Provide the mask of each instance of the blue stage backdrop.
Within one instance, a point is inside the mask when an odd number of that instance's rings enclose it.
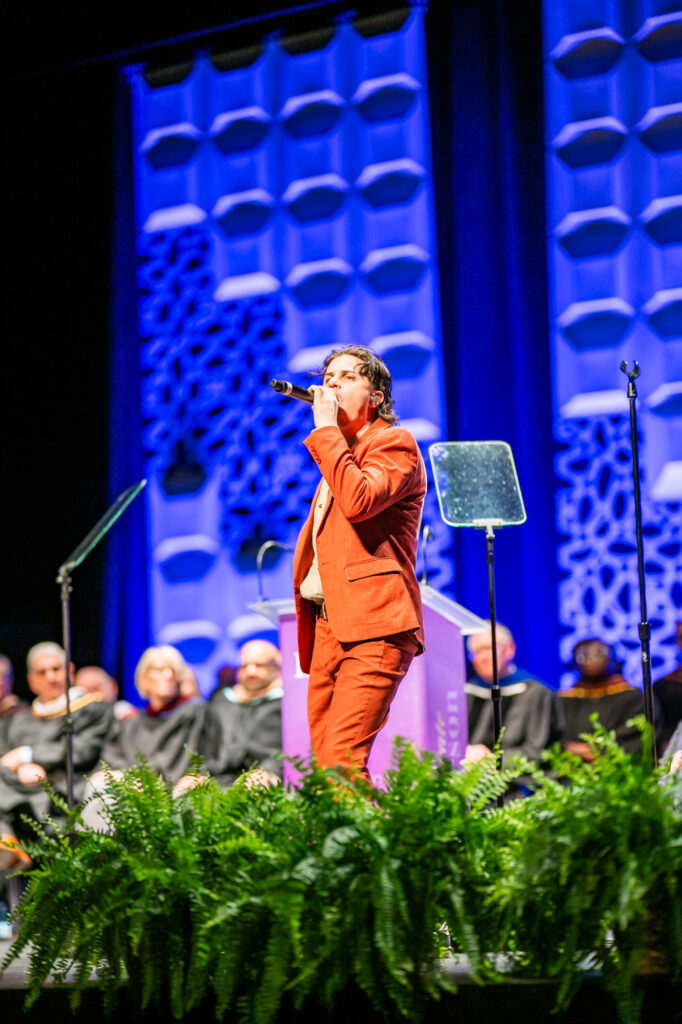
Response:
[[[132,266],[119,258],[112,476],[114,493],[143,471],[150,479],[145,499],[116,534],[129,571],[112,559],[106,639],[113,652],[125,649],[125,680],[146,641],[175,643],[194,665],[203,691],[211,689],[218,665],[236,660],[239,643],[268,629],[246,606],[259,596],[255,552],[267,538],[292,546],[318,475],[300,444],[310,425],[310,409],[273,395],[266,383],[274,375],[303,382],[331,348],[355,342],[378,349],[394,371],[398,412],[425,447],[434,439],[510,441],[529,515],[527,525],[501,531],[496,542],[498,615],[515,630],[521,663],[556,686],[576,640],[594,634],[619,644],[631,682],[642,683],[637,646],[638,600],[626,383],[618,364],[638,358],[647,576],[655,675],[674,664],[673,623],[682,616],[682,220],[681,55],[682,14],[654,1],[459,0],[445,6],[416,4],[389,18],[357,21],[350,16],[309,35],[270,35],[251,47],[202,54],[176,69],[130,69],[136,225],[125,224],[128,195],[121,194],[119,233],[137,238],[138,321],[125,320]],[[442,527],[432,487],[424,516],[436,535],[428,550],[433,582],[481,615],[487,615],[487,578],[483,535]],[[263,588],[268,599],[291,596],[291,555],[272,549],[266,557]]]
[[[156,75],[143,68],[131,69],[140,330],[119,343],[137,348],[142,380],[142,444],[146,477],[150,638],[177,646],[193,665],[203,693],[214,687],[218,666],[237,661],[240,643],[273,627],[246,607],[260,596],[255,562],[259,546],[269,538],[291,547],[307,513],[319,472],[301,443],[312,424],[311,408],[276,395],[267,385],[272,376],[307,383],[330,349],[353,343],[373,347],[393,369],[395,402],[402,421],[424,445],[446,437],[423,12],[415,7],[392,19],[341,20],[321,33],[293,37],[275,34],[245,51],[197,56],[190,66]],[[442,557],[451,537],[439,518],[433,488],[424,515],[436,536],[427,549],[432,582],[441,589],[453,580],[452,562]],[[263,589],[267,598],[291,597],[291,555],[272,548],[264,560]]]
[[[564,537],[557,553],[563,578],[559,590],[562,659],[568,662],[573,644],[590,635],[616,643],[626,662],[626,678],[640,686],[642,678],[637,629],[639,610],[627,380],[620,370],[621,360],[642,365],[637,385],[643,491],[644,544],[654,677],[676,663],[674,622],[682,617],[682,12],[659,0],[545,3],[544,12],[551,347],[554,369],[555,431],[560,450],[557,459],[557,524]]]

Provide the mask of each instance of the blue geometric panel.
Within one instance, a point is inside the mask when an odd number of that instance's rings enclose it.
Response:
[[[559,43],[550,56],[557,70],[567,79],[583,78],[603,74],[611,69],[621,55],[624,41],[620,35],[608,27],[602,27],[594,30],[567,35]]]
[[[682,103],[677,103],[664,106],[650,108],[637,126],[637,130],[644,145],[654,153],[664,153],[682,149]]]
[[[349,289],[353,275],[352,267],[344,260],[334,257],[295,266],[286,277],[285,284],[299,305],[306,308],[317,308],[336,305]]]
[[[180,165],[190,160],[197,150],[202,135],[193,125],[184,123],[150,131],[142,144],[142,151],[153,168],[157,170]]]
[[[274,198],[263,189],[259,188],[221,197],[216,203],[212,211],[212,215],[227,236],[250,235],[257,233],[266,225],[271,215],[274,204]]]
[[[365,168],[355,184],[365,200],[373,207],[378,208],[409,202],[421,183],[426,173],[423,167],[410,158],[403,158],[379,164],[371,165]]]
[[[360,269],[370,289],[379,295],[399,293],[413,289],[421,280],[429,261],[429,254],[420,247],[412,243],[370,252],[361,265]]]
[[[653,200],[641,214],[640,219],[648,236],[660,245],[664,245],[682,242],[682,195],[674,195]]]
[[[573,169],[610,162],[620,151],[625,141],[627,130],[619,120],[611,116],[607,116],[566,124],[553,141],[557,154],[566,165]]]
[[[213,538],[199,534],[166,539],[160,543],[154,555],[166,580],[172,583],[203,579],[212,568],[219,553],[219,548]]]
[[[419,331],[414,330],[386,335],[373,339],[373,348],[390,366],[394,382],[413,379],[421,375],[426,368],[436,348],[434,340],[428,337]]]
[[[650,395],[647,403],[650,409],[659,416],[672,417],[682,416],[682,381],[663,384]]]
[[[358,88],[353,100],[361,116],[370,123],[378,123],[389,120],[404,117],[415,102],[420,91],[420,84],[410,75],[403,72],[363,82]]]
[[[546,117],[551,333],[554,362],[556,437],[562,451],[557,459],[559,529],[568,538],[559,550],[559,564],[565,577],[560,590],[560,617],[566,631],[561,656],[568,662],[573,643],[591,634],[617,643],[627,662],[628,679],[641,685],[637,629],[640,616],[635,543],[632,471],[626,380],[620,370],[621,361],[641,363],[641,376],[637,382],[648,613],[652,626],[652,662],[659,673],[675,665],[674,622],[682,617],[682,201],[682,11],[665,11],[653,0],[636,5],[620,0],[598,10],[592,4],[556,4],[546,0],[544,10],[546,85]]]
[[[288,187],[282,198],[289,211],[298,221],[303,222],[326,220],[335,216],[342,206],[349,192],[349,186],[339,175],[330,173],[292,182]]]
[[[560,546],[558,560],[566,579],[560,584],[560,605],[566,634],[561,640],[561,657],[569,663],[573,645],[589,634],[616,644],[626,660],[626,677],[634,684],[641,685],[641,666],[637,625],[640,617],[637,566],[629,416],[600,417],[562,420],[558,428],[558,438],[563,450],[557,459],[557,474],[562,485],[558,492],[558,527],[567,540]],[[643,498],[643,521],[648,617],[657,640],[652,644],[652,665],[657,671],[667,662],[660,641],[674,634],[676,621],[682,617],[682,503],[659,503]]]
[[[417,5],[388,28],[344,19],[326,31],[289,38],[272,36],[246,53],[198,56],[180,80],[133,74],[140,299],[140,358],[143,371],[143,446],[146,460],[151,622],[155,642],[176,644],[193,665],[203,693],[213,688],[218,666],[236,661],[238,645],[250,636],[269,634],[268,622],[247,608],[260,595],[255,556],[265,540],[292,547],[320,475],[302,442],[312,425],[310,407],[276,394],[267,385],[272,376],[307,382],[331,349],[356,342],[383,354],[393,372],[395,408],[423,446],[444,437],[444,403],[423,12]],[[444,556],[451,532],[440,520],[434,488],[429,489],[423,520],[432,529],[426,557],[430,581],[441,588],[451,583],[454,568]],[[291,597],[291,554],[280,547],[270,549],[261,574],[267,598]],[[418,572],[424,573],[424,548],[419,551]]]
[[[563,248],[570,256],[576,258],[606,254],[614,251],[624,239],[630,225],[630,218],[621,210],[616,207],[608,207],[600,209],[570,212],[555,229],[555,234]]]
[[[263,109],[257,106],[253,106],[245,109],[220,113],[215,118],[208,132],[218,149],[225,155],[229,155],[246,152],[255,149],[261,145],[266,138],[272,119]]]
[[[682,58],[682,13],[678,11],[647,18],[639,31],[634,37],[636,43],[637,51],[648,61],[655,62],[673,60]]]
[[[618,298],[607,298],[572,303],[557,319],[557,323],[574,348],[584,350],[618,346],[623,337],[629,329],[634,318],[635,311],[629,304]]]
[[[678,338],[682,336],[682,287],[676,288],[658,290],[644,305],[643,311],[654,330],[663,338]]]
[[[343,99],[331,89],[326,89],[304,96],[291,97],[284,106],[279,116],[287,131],[297,139],[327,134],[337,125],[344,106]]]

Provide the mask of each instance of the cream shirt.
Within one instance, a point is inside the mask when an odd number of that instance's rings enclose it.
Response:
[[[312,533],[313,561],[309,570],[300,587],[301,597],[320,605],[324,604],[324,596],[318,566],[316,540],[317,533],[329,498],[330,491],[328,483],[323,477],[313,514],[313,529]]]

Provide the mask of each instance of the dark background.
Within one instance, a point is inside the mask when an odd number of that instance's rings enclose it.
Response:
[[[26,5],[14,11],[7,36],[11,62],[5,94],[6,177],[5,202],[7,285],[5,289],[2,372],[2,472],[0,649],[14,661],[18,692],[24,692],[24,657],[29,646],[41,640],[62,638],[56,570],[109,505],[109,435],[117,411],[110,408],[112,281],[115,258],[113,213],[117,187],[116,144],[124,88],[121,68],[130,63],[172,64],[204,46],[235,46],[267,30],[308,30],[349,5],[304,2],[296,6],[250,1],[247,18],[236,27],[225,20],[231,5],[195,2],[185,10],[92,4]],[[525,422],[514,387],[532,388],[535,373],[541,389],[549,379],[546,309],[540,0],[519,5],[507,0],[451,0],[429,4],[426,22],[433,126],[434,167],[446,363],[451,377],[448,437],[497,438],[524,443],[535,474],[546,478],[538,499],[547,541],[553,543],[551,416],[549,387],[536,399],[548,428],[538,436],[517,435]],[[107,539],[76,572],[72,602],[73,657],[78,666],[101,661]],[[521,317],[520,334],[534,333],[535,343],[522,349],[506,338],[506,323],[528,307],[513,281],[494,302],[476,284],[492,251],[498,253],[503,278],[510,244],[516,264],[533,267],[524,286],[534,295],[529,320]],[[458,574],[470,589],[457,597],[478,610],[485,609],[486,582],[483,549],[456,537]],[[509,174],[525,176],[530,185],[517,198],[514,216],[525,222],[514,238],[497,237]],[[556,572],[549,564],[541,581],[531,584],[550,624],[556,620]],[[498,540],[498,556],[520,566],[534,553],[532,536]],[[494,361],[508,387],[491,394],[485,376]],[[392,0],[354,4],[360,14],[399,6]],[[544,626],[545,642],[556,637],[557,627]],[[489,233],[487,255],[479,246]],[[482,218],[469,214],[478,204]]]
[[[171,5],[104,5],[88,3],[16,5],[10,20],[11,60],[5,109],[9,179],[4,189],[9,287],[5,290],[2,371],[2,474],[1,555],[4,568],[0,615],[0,650],[13,660],[18,692],[24,692],[24,659],[30,645],[44,639],[62,640],[57,569],[109,506],[108,480],[110,420],[116,413],[109,403],[113,289],[116,165],[123,66],[132,63],[171,63],[188,58],[197,47],[219,44],[223,37],[232,45],[243,35],[263,32],[269,14],[293,5],[250,0],[249,15],[236,30],[226,18],[230,4],[197,2],[180,11]],[[106,538],[76,572],[71,603],[73,654],[76,665],[100,663],[108,544]],[[319,20],[326,5],[312,2],[287,20],[292,24]],[[216,30],[228,24],[227,34]]]

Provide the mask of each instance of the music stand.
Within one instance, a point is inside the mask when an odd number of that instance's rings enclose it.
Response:
[[[70,620],[69,600],[72,589],[71,574],[85,559],[105,535],[127,507],[147,483],[145,478],[125,489],[71,554],[59,568],[56,581],[60,586],[60,596],[62,612],[62,628],[66,670],[66,759],[67,801],[70,809],[74,804],[73,721],[69,696],[71,655]]]
[[[493,671],[493,681],[491,690],[494,744],[497,748],[501,728],[501,691],[499,685],[496,640],[496,622],[494,576],[494,530],[507,525],[520,525],[527,519],[511,449],[507,442],[493,441],[472,442],[446,442],[431,444],[429,451],[442,519],[449,526],[485,529],[486,535]],[[498,767],[502,766],[502,751],[498,748]]]

